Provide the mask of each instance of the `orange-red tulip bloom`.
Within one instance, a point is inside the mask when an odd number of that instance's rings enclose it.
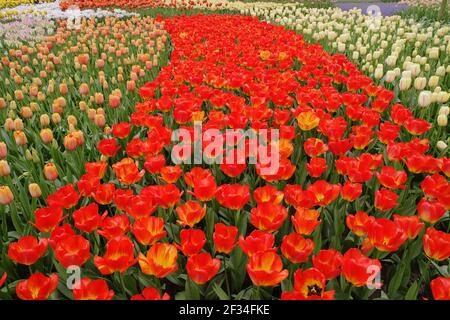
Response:
[[[25,280],[19,282],[16,286],[16,293],[19,299],[24,300],[47,300],[49,297],[55,290],[58,284],[58,277],[55,273],[47,277],[41,273],[35,273]]]
[[[38,241],[35,237],[31,236],[23,236],[16,242],[11,243],[8,248],[8,257],[15,262],[21,264],[28,265],[32,265],[40,258],[41,258],[46,251],[48,244],[48,239],[42,238]]]
[[[247,272],[255,286],[275,286],[288,277],[288,270],[283,270],[283,266],[281,258],[272,250],[263,252],[259,251],[251,256],[247,265]]]
[[[108,285],[106,281],[102,279],[93,280],[88,278],[82,278],[80,281],[74,284],[74,288],[72,289],[74,298],[76,300],[111,300],[114,296],[114,291],[109,289]]]
[[[139,264],[143,273],[149,275],[153,275],[159,278],[163,278],[170,274],[174,272],[178,269],[177,261],[178,255],[176,246],[171,244],[165,243],[156,243],[149,249],[145,257],[141,252],[139,255]]]
[[[187,273],[191,280],[200,285],[205,283],[214,278],[219,270],[220,266],[220,260],[216,258],[212,258],[209,253],[199,253],[189,257],[186,264],[186,269]]]

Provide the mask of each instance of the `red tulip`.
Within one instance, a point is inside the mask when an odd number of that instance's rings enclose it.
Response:
[[[310,235],[321,222],[319,219],[320,215],[320,212],[316,210],[311,210],[303,208],[298,208],[295,214],[295,216],[291,216],[291,220],[294,226],[295,231],[300,234],[305,235]]]
[[[112,165],[113,171],[118,181],[126,185],[131,185],[141,180],[145,173],[144,170],[139,171],[138,167],[136,163],[133,159],[129,158],[125,158],[120,161]]]
[[[77,210],[73,212],[72,216],[75,223],[75,227],[84,232],[89,233],[97,229],[100,225],[102,221],[102,216],[98,212],[98,204],[92,203],[88,205]],[[105,214],[106,216],[106,211]]]
[[[111,300],[114,296],[114,291],[109,289],[108,285],[106,281],[102,279],[93,280],[88,278],[82,278],[80,281],[74,284],[74,288],[72,289],[74,298],[76,300]]]
[[[420,202],[418,203],[417,208],[418,214],[421,220],[422,220],[431,224],[433,224],[439,221],[447,211],[444,205],[437,201],[430,201],[425,198],[422,198]]]
[[[430,285],[433,296],[434,300],[450,300],[450,279],[448,276],[447,278],[443,277],[439,277],[434,279],[430,282]]]
[[[396,224],[392,221],[384,218],[379,218],[381,219],[377,219],[367,226],[367,231],[368,241],[376,248],[381,251],[392,252],[397,251],[402,244],[407,240],[407,236],[403,229]]]
[[[143,290],[141,294],[137,294],[132,297],[131,296],[131,300],[170,300],[170,298],[169,294],[165,293],[161,296],[160,292],[156,289],[152,287],[148,287]]]
[[[374,204],[376,208],[382,211],[386,211],[393,208],[397,206],[397,202],[398,196],[397,194],[387,189],[383,188],[382,189],[375,192],[375,202]]]
[[[26,280],[20,281],[16,286],[16,293],[19,299],[24,300],[47,300],[49,297],[55,290],[58,284],[58,277],[55,273],[47,277],[41,273],[35,273]]]
[[[335,290],[325,291],[326,287],[326,280],[325,276],[321,272],[321,271],[315,268],[311,268],[306,270],[298,269],[294,274],[294,292],[283,292],[281,298],[284,300],[332,300],[334,297]]]
[[[268,203],[264,203],[256,207],[251,209],[251,214],[250,221],[252,225],[259,229],[263,231],[269,232],[273,232],[279,229],[287,217],[288,213],[286,208],[281,205],[277,204]]]
[[[254,191],[253,196],[257,204],[261,204],[266,202],[278,204],[283,200],[284,195],[282,191],[278,191],[274,186],[270,185],[265,185],[267,186],[256,188]]]
[[[341,191],[341,195],[343,199],[349,202],[353,202],[354,201],[360,197],[362,193],[362,184],[358,183],[353,183],[349,181],[345,181],[347,182],[342,186]]]
[[[110,204],[112,202],[115,191],[115,187],[114,184],[110,183],[105,183],[107,184],[102,184],[97,187],[93,195],[94,200],[99,204],[104,205]]]
[[[291,234],[284,236],[282,242],[281,247],[281,251],[284,257],[285,257],[293,263],[302,263],[308,261],[310,255],[311,255],[314,248],[314,243],[311,239],[307,239],[303,238],[300,234],[296,233],[291,233]]]
[[[38,209],[34,212],[35,218],[35,222],[33,225],[41,232],[52,232],[59,224],[59,223],[65,219],[63,216],[63,211],[60,207],[54,206],[51,206]]]
[[[230,254],[236,244],[236,239],[238,232],[237,227],[233,226],[227,226],[222,223],[216,223],[214,228],[213,239],[217,252],[221,253]]]
[[[232,210],[240,210],[250,199],[250,189],[247,185],[233,184],[225,184],[218,187],[216,191],[215,196],[220,205],[224,207],[228,208]]]
[[[312,258],[313,266],[322,272],[326,279],[330,280],[335,278],[341,274],[341,269],[343,260],[343,256],[339,251],[332,249],[326,250],[320,250],[318,254]]]
[[[182,251],[185,256],[191,256],[199,253],[203,247],[206,242],[206,237],[204,232],[200,229],[183,229],[180,233],[180,245],[176,245],[178,250]]]
[[[141,269],[143,273],[149,275],[153,275],[159,278],[163,278],[170,274],[174,272],[178,269],[177,261],[178,255],[176,247],[174,245],[166,243],[156,243],[150,248],[145,257],[141,252],[139,255],[139,264]]]
[[[450,234],[440,231],[431,227],[427,229],[425,234],[423,238],[423,244],[424,250],[427,256],[435,260],[439,261],[443,261],[450,257]]]
[[[394,222],[404,231],[408,238],[409,239],[415,239],[423,228],[425,223],[421,223],[418,216],[402,216],[394,214]]]
[[[137,260],[134,256],[134,244],[126,235],[121,235],[108,241],[106,245],[106,251],[102,258],[98,255],[94,257],[94,263],[98,270],[99,269],[100,273],[104,275],[110,274],[114,272],[124,272],[130,267],[135,264]]]
[[[129,230],[130,226],[129,219],[127,215],[123,214],[118,214],[111,217],[104,217],[102,220],[99,231],[97,229],[97,233],[109,240],[125,233]]]
[[[191,280],[200,285],[205,283],[214,278],[218,271],[220,267],[220,260],[216,258],[213,259],[209,253],[199,253],[189,257],[186,264],[186,271]]]
[[[360,252],[362,251],[355,248],[352,248],[345,253],[343,258],[342,273],[347,281],[351,283],[357,287],[365,286],[371,284],[371,280],[375,279],[377,274],[381,271],[381,264],[378,260],[369,258]],[[374,284],[374,286],[378,286],[381,284]]]
[[[248,274],[254,285],[259,286],[274,286],[276,285],[288,277],[288,271],[283,269],[283,265],[281,259],[274,251],[270,250],[263,252],[261,251],[257,252],[251,256],[247,265],[247,270]]]
[[[73,185],[71,184],[66,185],[66,186],[59,188],[57,192],[48,196],[46,200],[49,205],[52,206],[61,207],[65,209],[69,209],[76,205],[78,202],[80,197],[77,193]]]
[[[239,243],[242,250],[246,255],[251,256],[256,253],[261,251],[263,252],[268,251],[274,249],[273,247],[275,240],[274,235],[270,233],[258,230],[254,230],[245,238],[241,235],[239,238]]]
[[[121,147],[117,145],[117,140],[113,138],[114,139],[104,139],[99,141],[98,147],[99,151],[105,156],[109,157],[113,157]]]
[[[192,227],[199,222],[205,217],[206,213],[206,204],[202,207],[199,203],[192,200],[190,200],[183,204],[175,208],[179,218],[177,221],[180,225],[184,226],[186,225]]]
[[[43,256],[47,249],[48,243],[48,239],[42,238],[38,241],[35,237],[31,236],[23,236],[16,242],[11,243],[8,248],[8,257],[15,262],[21,264],[28,265],[32,265],[39,259]]]
[[[71,266],[81,266],[89,260],[90,256],[90,245],[89,241],[84,238],[80,235],[70,235],[57,242],[57,243],[54,249],[56,259],[66,268],[68,268]]]
[[[346,220],[347,227],[354,233],[358,236],[360,237],[364,236],[367,232],[367,228],[371,225],[371,223],[375,221],[375,217],[367,215],[367,213],[363,212],[358,212],[354,215],[347,215]]]
[[[165,237],[167,233],[164,229],[165,224],[163,218],[153,216],[150,216],[137,220],[136,220],[131,229],[136,239],[140,244],[147,245],[152,245],[161,239]]]

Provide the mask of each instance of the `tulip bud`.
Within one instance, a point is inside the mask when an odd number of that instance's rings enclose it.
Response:
[[[71,125],[76,126],[77,124],[77,118],[75,116],[71,115],[70,114],[67,118],[67,121],[69,125]]]
[[[42,114],[40,117],[40,124],[42,127],[46,127],[50,125],[50,119],[48,115],[46,114]]]
[[[94,123],[99,127],[101,128],[105,126],[106,122],[105,116],[102,114],[96,114],[94,119]]]
[[[10,167],[7,161],[5,160],[0,160],[0,176],[3,177],[9,176],[11,171]]]
[[[5,142],[0,142],[0,159],[5,159],[7,156],[7,146]]]
[[[9,204],[14,200],[14,196],[12,192],[9,187],[10,186],[0,186],[0,204],[4,205],[8,205]]]
[[[51,117],[53,123],[56,124],[60,124],[61,122],[61,117],[59,113],[53,113]]]
[[[75,150],[76,149],[78,145],[76,137],[73,134],[69,134],[64,137],[64,146],[66,150],[71,151]]]
[[[56,166],[52,163],[47,163],[44,167],[44,174],[47,180],[52,181],[56,180],[58,177],[58,172]]]
[[[40,131],[40,136],[42,140],[45,144],[48,144],[52,142],[53,138],[53,133],[51,129],[49,128],[45,128]]]
[[[447,149],[448,145],[443,141],[438,141],[436,145],[436,147],[437,147],[439,151],[445,151],[443,150]]]
[[[28,189],[30,194],[33,198],[37,198],[41,197],[42,194],[41,189],[38,184],[34,183],[30,183],[32,184],[29,184]]]
[[[25,152],[25,156],[26,160],[31,161],[33,161],[33,156],[30,150],[28,148]]]
[[[405,91],[410,89],[412,81],[413,80],[409,77],[402,77],[400,80],[399,87],[401,91]]]
[[[14,129],[20,131],[22,131],[24,128],[23,121],[19,118],[18,118],[14,120]]]
[[[432,94],[430,91],[421,91],[418,98],[418,105],[421,107],[427,107],[431,104]]]
[[[420,91],[424,89],[426,85],[426,78],[424,77],[417,77],[414,81],[414,86],[416,90]]]
[[[432,76],[429,78],[428,85],[430,88],[434,88],[438,85],[439,81],[439,77],[437,76]]]
[[[442,127],[446,127],[448,123],[448,119],[446,115],[442,114],[439,114],[437,118],[437,120],[438,126]]]
[[[439,114],[444,114],[442,115],[448,116],[450,113],[450,107],[448,106],[442,106],[439,111]]]
[[[22,131],[14,131],[13,135],[14,137],[15,143],[18,145],[25,145],[27,142],[27,138],[24,132]]]

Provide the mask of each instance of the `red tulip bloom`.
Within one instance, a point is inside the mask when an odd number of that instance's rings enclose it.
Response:
[[[109,289],[108,285],[106,281],[102,279],[93,280],[88,278],[82,278],[80,281],[74,284],[74,288],[72,289],[74,298],[76,300],[111,300],[114,296],[114,291]]]
[[[316,138],[310,138],[305,141],[303,146],[304,148],[305,153],[309,156],[313,158],[318,157],[323,154],[328,150],[328,146],[320,139]]]
[[[294,226],[295,231],[299,234],[304,235],[310,235],[321,222],[319,219],[320,217],[320,212],[316,210],[312,210],[303,208],[298,208],[295,214],[295,216],[291,216],[291,220]]]
[[[353,183],[349,181],[345,181],[347,182],[342,186],[341,191],[341,197],[345,200],[349,202],[353,202],[354,201],[360,197],[362,193],[362,184],[358,183]]]
[[[374,204],[376,208],[382,211],[386,211],[393,208],[397,206],[397,202],[398,196],[397,194],[387,189],[383,188],[382,189],[375,192],[375,202]]]
[[[54,206],[51,206],[38,209],[34,212],[35,218],[35,222],[33,225],[41,232],[51,232],[58,226],[60,222],[64,220],[67,217],[63,217],[63,211],[60,207]]]
[[[132,190],[128,189],[124,190],[120,189],[116,189],[113,195],[113,199],[114,203],[118,209],[122,211],[126,211],[129,207],[130,206],[133,195],[134,195]]]
[[[114,184],[110,183],[105,183],[107,184],[102,184],[97,187],[93,195],[94,200],[98,203],[102,205],[106,205],[111,203],[115,192],[115,188]]]
[[[267,186],[256,188],[254,191],[253,196],[257,204],[261,204],[266,202],[278,204],[283,200],[284,195],[282,191],[278,191],[274,186],[270,185],[265,185]]]
[[[182,176],[183,172],[183,171],[179,165],[175,166],[166,166],[160,169],[159,173],[160,173],[162,180],[163,180],[167,183],[174,183]]]
[[[215,195],[216,190],[217,186],[214,177],[209,169],[203,169],[199,167],[195,167],[189,172],[184,175],[184,179],[187,185],[194,189],[193,195],[201,202],[205,202],[211,200]]]
[[[367,232],[368,226],[369,226],[375,221],[375,217],[367,215],[367,213],[363,212],[358,212],[354,215],[347,215],[346,220],[346,224],[349,229],[358,236],[360,237],[364,236]]]
[[[200,229],[183,229],[180,233],[180,245],[176,245],[177,249],[181,251],[185,256],[191,256],[199,253],[203,247],[206,242],[206,236],[204,232]]]
[[[326,287],[326,279],[320,270],[314,268],[310,268],[305,270],[299,269],[294,273],[294,292],[282,292],[282,300],[332,300],[334,297],[335,290],[325,291]]]
[[[245,238],[241,235],[239,238],[239,243],[242,250],[246,255],[251,256],[256,253],[261,251],[263,252],[271,250],[274,250],[273,245],[274,247],[275,238],[273,234],[266,232],[258,230],[254,230]]]
[[[400,170],[396,171],[394,167],[388,166],[384,166],[379,174],[377,171],[376,175],[380,184],[387,188],[395,189],[398,188],[402,189],[406,188],[405,183],[407,179],[407,175],[405,171]]]
[[[0,288],[2,287],[5,282],[7,277],[7,273],[5,271],[0,279]]]
[[[232,210],[240,210],[250,199],[250,189],[247,185],[233,184],[224,184],[217,188],[215,196],[220,205],[224,207],[228,208]]]
[[[111,274],[114,272],[124,272],[130,267],[135,264],[137,260],[134,256],[134,244],[126,235],[121,235],[108,241],[106,245],[106,251],[103,257],[97,256],[94,257],[94,263],[97,268],[104,275]]]
[[[165,165],[165,160],[164,155],[160,154],[155,156],[152,155],[145,158],[144,168],[148,171],[153,174],[158,174]]]
[[[189,257],[186,264],[186,269],[187,273],[191,280],[200,285],[204,284],[214,278],[219,270],[220,266],[220,260],[216,258],[212,258],[209,253],[199,253]]]
[[[66,268],[68,268],[71,266],[82,266],[89,260],[90,256],[90,242],[80,235],[70,235],[57,242],[57,243],[54,249],[56,259]]]
[[[26,280],[20,281],[16,286],[16,293],[19,299],[24,300],[47,300],[51,294],[55,291],[58,284],[58,276],[54,273],[47,277],[41,273],[35,273]]]
[[[126,185],[131,185],[141,180],[145,173],[144,170],[139,171],[137,164],[132,158],[125,158],[120,161],[112,165],[113,171],[118,181]]]
[[[96,162],[91,162],[85,163],[86,174],[91,176],[95,176],[101,179],[103,178],[105,174],[108,167],[108,164],[104,161],[100,161]]]
[[[222,223],[216,223],[214,228],[213,239],[215,246],[217,252],[221,253],[230,254],[236,244],[236,238],[238,234],[238,229],[234,226],[227,226]]]
[[[128,216],[124,214],[118,214],[111,217],[104,217],[102,220],[99,231],[97,229],[97,233],[109,240],[118,236],[126,233],[130,228],[130,224]]]
[[[143,273],[149,275],[153,275],[159,278],[163,278],[170,274],[174,272],[178,269],[177,261],[178,255],[176,247],[174,245],[166,243],[156,243],[149,249],[146,256],[139,252],[139,264],[141,269]]]
[[[279,229],[287,217],[288,215],[287,209],[283,206],[278,204],[267,203],[263,203],[257,207],[251,209],[251,214],[250,221],[252,225],[259,229],[263,231],[269,232],[273,232]]]
[[[121,147],[117,145],[117,140],[113,138],[111,139],[104,139],[99,141],[98,147],[99,151],[105,156],[109,157],[113,157]]]
[[[156,195],[158,204],[163,208],[167,209],[172,207],[176,205],[180,200],[182,193],[174,184],[167,184],[165,185],[159,185],[157,190],[157,194]]]
[[[381,264],[378,260],[369,258],[360,252],[362,251],[355,248],[352,248],[345,253],[343,258],[342,273],[347,281],[351,283],[357,287],[365,286],[369,284],[381,270]],[[374,284],[375,287],[381,284]]]
[[[41,258],[47,249],[48,243],[48,239],[42,238],[38,241],[35,237],[31,236],[23,236],[16,242],[11,243],[8,248],[8,257],[15,262],[20,264],[27,265],[33,265],[40,258]]]
[[[53,230],[50,236],[49,242],[52,248],[54,249],[59,241],[69,236],[76,235],[76,234],[71,225],[67,223],[63,225],[58,227]]]
[[[259,286],[275,286],[288,277],[288,270],[282,270],[283,266],[281,258],[272,250],[264,252],[260,251],[252,255],[250,258],[246,268],[247,272],[251,279],[254,285]]]
[[[307,239],[303,238],[300,234],[296,233],[291,233],[291,234],[284,236],[282,242],[281,247],[281,251],[284,257],[285,257],[293,263],[302,263],[308,261],[309,256],[311,255],[314,248],[314,243],[311,239]]]
[[[327,280],[333,279],[337,277],[341,274],[343,258],[342,254],[338,251],[334,249],[329,249],[327,250],[320,250],[318,254],[312,258],[312,262],[314,267],[321,271]]]
[[[136,195],[131,197],[130,203],[128,207],[125,211],[131,216],[135,219],[138,220],[145,218],[149,216],[155,212],[157,207],[156,201],[151,197],[141,193],[141,195]]]
[[[112,127],[112,132],[115,137],[122,139],[126,138],[130,134],[131,128],[131,124],[128,122],[119,122],[121,123],[114,124]]]
[[[73,212],[72,217],[75,223],[75,227],[84,232],[89,233],[95,230],[100,226],[102,221],[102,217],[98,211],[98,206],[95,202],[88,205],[77,210]],[[105,212],[106,217],[107,212]]]
[[[421,220],[422,220],[431,224],[433,224],[439,221],[447,211],[444,205],[437,201],[430,201],[426,199],[428,198],[422,198],[420,202],[418,203],[417,208],[418,214]]]
[[[324,180],[319,180],[308,186],[307,190],[311,192],[314,196],[314,205],[319,206],[327,206],[332,202],[339,196],[340,190],[340,185],[336,184],[331,184]]]
[[[434,300],[450,300],[450,277],[444,278],[446,277],[439,277],[434,279],[430,282],[430,285],[433,296]]]
[[[165,224],[163,218],[153,216],[150,216],[137,220],[136,220],[131,229],[136,239],[140,244],[147,245],[152,245],[161,239],[165,237],[167,233],[164,229]]]
[[[420,220],[418,216],[402,216],[394,214],[394,222],[404,231],[408,238],[409,239],[415,239],[424,227],[424,223],[421,223]]]
[[[202,207],[197,201],[190,200],[183,204],[175,208],[179,218],[177,221],[180,225],[184,226],[186,225],[192,228],[196,224],[200,222],[206,215],[206,204]]]
[[[76,182],[80,195],[85,197],[89,197],[93,194],[96,189],[100,184],[100,179],[98,176],[89,174],[85,174]]]
[[[398,250],[401,245],[407,240],[407,236],[402,228],[392,221],[384,218],[379,218],[381,219],[377,219],[367,226],[367,230],[368,240],[374,247],[381,251],[390,252],[394,252]]]
[[[170,300],[170,297],[168,293],[164,293],[162,296],[158,290],[152,287],[146,287],[142,292],[141,294],[137,294],[133,296],[130,300]]]
[[[430,123],[423,119],[419,119],[409,118],[403,124],[404,127],[410,134],[415,135],[420,135],[425,133],[429,130],[430,130],[432,126]]]
[[[69,209],[76,205],[78,202],[80,197],[77,193],[73,185],[71,184],[66,185],[66,186],[59,188],[57,192],[48,196],[46,200],[49,205],[52,206],[57,206],[61,207],[65,209]]]
[[[284,189],[284,198],[286,203],[295,207],[296,208],[310,208],[314,206],[315,200],[315,196],[313,192],[308,190],[302,190],[301,186],[297,185],[287,185]]]
[[[327,168],[328,167],[325,159],[323,158],[312,158],[309,163],[306,164],[306,169],[311,177],[315,177],[315,178],[319,177],[324,173]]]
[[[423,238],[423,247],[425,252],[427,256],[437,261],[443,261],[450,257],[450,234],[446,233],[430,227],[426,231],[426,233]]]

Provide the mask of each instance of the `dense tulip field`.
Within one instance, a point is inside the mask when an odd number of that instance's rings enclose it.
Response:
[[[446,20],[432,21],[402,16],[371,16],[357,9],[346,11],[323,4],[271,2],[151,0],[0,1],[0,299],[151,300],[240,300],[342,300],[353,299],[450,300],[450,170],[448,124],[450,92],[450,25]]]

